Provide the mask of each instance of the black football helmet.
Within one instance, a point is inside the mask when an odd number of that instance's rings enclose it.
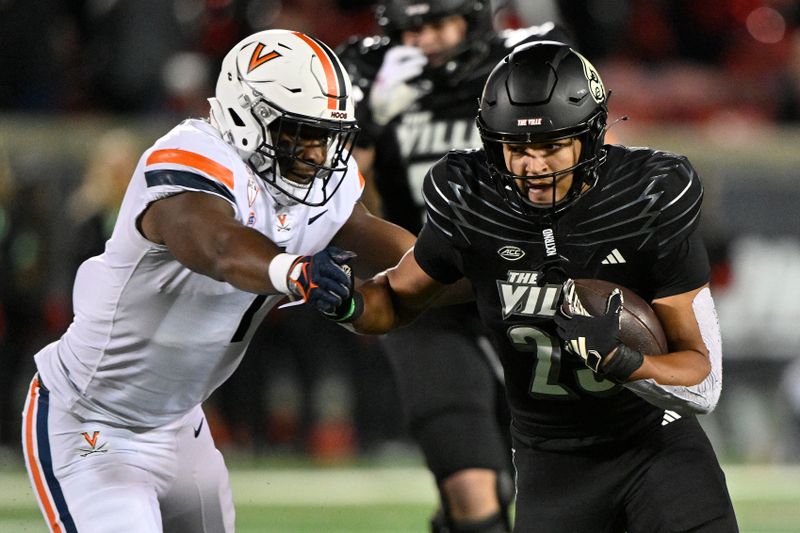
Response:
[[[419,27],[425,24],[435,22],[449,16],[462,15],[467,22],[467,34],[463,42],[453,50],[451,56],[444,66],[426,74],[430,76],[447,75],[454,85],[458,83],[461,74],[467,72],[485,56],[488,51],[488,42],[494,33],[492,12],[490,0],[382,0],[376,7],[375,12],[378,24],[382,27],[384,33],[393,42],[400,43],[402,31]]]
[[[606,92],[599,74],[588,60],[564,43],[553,41],[539,41],[518,47],[502,60],[489,75],[481,97],[477,123],[487,157],[491,176],[499,192],[516,212],[526,215],[556,214],[576,201],[584,191],[594,186],[597,178],[597,168],[605,161],[604,136],[608,112]],[[577,164],[567,169],[535,177],[539,179],[550,177],[554,180],[559,176],[573,171],[573,182],[566,196],[551,206],[539,206],[532,204],[516,185],[514,180],[527,178],[510,173],[503,156],[503,144],[521,144],[553,141],[577,136],[583,144]]]

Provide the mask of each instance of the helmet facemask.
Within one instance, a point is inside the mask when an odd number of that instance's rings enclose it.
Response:
[[[498,192],[517,213],[532,216],[559,213],[571,205],[583,194],[593,187],[597,180],[597,169],[605,160],[605,149],[602,148],[605,129],[605,116],[599,113],[579,127],[566,132],[557,132],[544,136],[526,136],[497,135],[482,129],[481,133],[491,175]],[[568,168],[532,176],[514,174],[507,166],[502,145],[517,144],[537,144],[574,138],[581,141],[581,150],[576,163]],[[548,179],[552,179],[553,201],[550,205],[535,204],[529,200],[526,191],[520,189],[517,180],[535,180],[539,182]],[[568,191],[562,198],[556,198],[556,183],[559,177],[573,173],[572,182]]]
[[[346,172],[350,151],[358,131],[355,124],[311,118],[276,109],[262,100],[252,107],[251,112],[261,127],[263,140],[247,161],[251,168],[274,189],[292,203],[300,203],[311,206],[320,206],[326,203],[338,189]],[[317,152],[317,161],[311,155],[305,152]]]

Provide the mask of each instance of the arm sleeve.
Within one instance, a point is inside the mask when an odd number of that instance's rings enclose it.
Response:
[[[690,387],[661,385],[650,379],[633,381],[622,385],[653,405],[685,415],[710,413],[715,407],[721,394],[722,380],[722,350],[719,324],[713,300],[709,288],[705,288],[695,296],[692,307],[705,344],[709,353],[711,368],[709,375],[700,383]]]

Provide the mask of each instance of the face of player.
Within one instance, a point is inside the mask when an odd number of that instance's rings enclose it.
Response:
[[[434,22],[424,24],[420,27],[408,29],[402,32],[401,39],[403,45],[417,47],[427,56],[429,67],[438,67],[445,63],[449,58],[453,50],[457,47],[466,39],[467,29],[467,21],[462,15],[455,15],[440,19]]]
[[[509,171],[516,175],[523,176],[530,176],[530,179],[516,179],[515,183],[524,196],[531,204],[544,207],[558,202],[564,198],[569,191],[573,181],[573,173],[569,172],[556,176],[555,183],[552,176],[537,179],[536,176],[542,176],[567,169],[575,165],[578,161],[581,151],[581,140],[574,138],[558,140],[543,143],[523,144],[503,144],[503,151],[505,162]]]
[[[279,136],[277,145],[279,151],[284,157],[279,156],[281,172],[284,178],[300,185],[308,185],[314,178],[318,170],[317,166],[322,164],[326,161],[329,145],[329,132],[323,129],[303,128],[300,135],[290,132],[282,131]]]

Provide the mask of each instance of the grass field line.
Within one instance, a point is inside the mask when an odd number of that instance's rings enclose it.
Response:
[[[312,505],[319,506],[358,505],[394,503],[400,504],[433,503],[436,498],[433,477],[422,467],[382,468],[268,469],[231,470],[230,475],[232,489],[237,505]],[[35,501],[28,479],[24,472],[0,472],[0,509],[35,507]]]
[[[347,505],[396,503],[400,504],[435,503],[436,495],[433,477],[425,468],[397,467],[364,469],[286,470],[271,471],[235,470],[231,472],[231,485],[237,505]]]
[[[437,500],[432,475],[422,467],[320,468],[273,468],[231,469],[231,484],[237,505],[268,506],[324,506],[390,504],[432,504]],[[735,501],[770,501],[796,502],[800,507],[800,465],[724,465],[731,494]],[[25,472],[0,472],[0,510],[34,507],[35,501]]]

